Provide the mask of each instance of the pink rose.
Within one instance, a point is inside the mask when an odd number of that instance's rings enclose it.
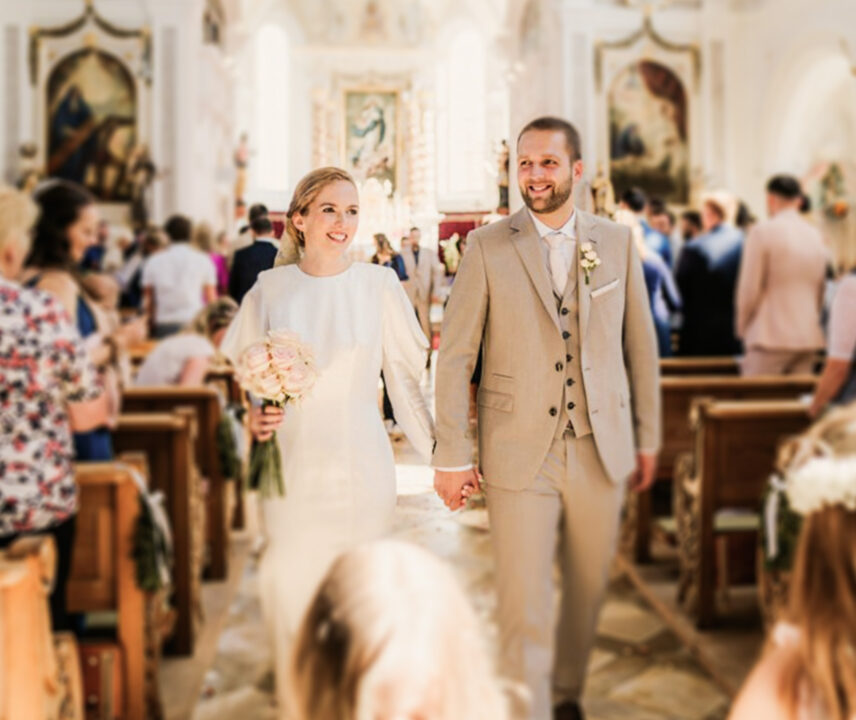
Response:
[[[239,360],[239,364],[244,372],[252,374],[267,366],[269,362],[269,355],[267,347],[265,343],[259,342],[251,345],[244,351]]]
[[[294,366],[285,378],[285,389],[288,396],[301,397],[314,385],[316,379],[316,375],[314,371],[310,366],[301,363]]]
[[[294,365],[300,358],[300,354],[296,347],[283,347],[272,345],[270,349],[270,357],[272,365],[280,372],[284,374],[288,373]]]

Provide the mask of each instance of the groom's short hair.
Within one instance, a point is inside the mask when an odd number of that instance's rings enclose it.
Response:
[[[530,121],[520,132],[517,139],[518,145],[523,135],[530,131],[541,131],[562,132],[565,137],[572,163],[581,159],[581,143],[579,134],[575,127],[567,121],[557,117],[551,116],[543,116]]]

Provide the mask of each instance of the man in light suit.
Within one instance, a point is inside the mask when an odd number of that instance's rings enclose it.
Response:
[[[437,253],[431,249],[420,246],[421,238],[421,231],[414,226],[409,233],[407,242],[402,244],[401,256],[403,260],[408,280],[402,282],[402,286],[415,309],[421,326],[427,338],[431,341],[430,318],[430,309],[432,302],[436,300],[442,288],[443,276],[443,266],[439,261]]]
[[[527,207],[505,219],[471,232],[446,311],[436,381],[435,489],[450,509],[457,509],[480,484],[479,472],[472,466],[473,446],[468,430],[468,385],[483,343],[483,374],[478,396],[479,464],[486,490],[497,576],[502,666],[505,675],[528,684],[533,704],[519,716],[537,720],[582,718],[579,701],[616,541],[625,483],[638,490],[651,486],[660,442],[660,419],[657,345],[640,259],[628,228],[574,208],[572,190],[583,174],[578,133],[570,124],[558,118],[540,118],[526,125],[518,139],[518,183]],[[552,575],[557,544],[562,575],[562,599],[556,632]]]
[[[746,350],[742,368],[743,375],[812,373],[818,350],[825,347],[821,319],[828,255],[820,232],[799,215],[802,196],[799,182],[791,176],[780,175],[772,178],[767,184],[767,203],[770,219],[756,224],[745,241],[737,289],[736,326]]]

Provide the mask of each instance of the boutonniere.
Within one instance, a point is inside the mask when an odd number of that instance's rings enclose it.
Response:
[[[601,264],[601,260],[597,254],[591,242],[585,242],[580,245],[580,264],[584,272],[586,285],[590,284],[590,274]]]

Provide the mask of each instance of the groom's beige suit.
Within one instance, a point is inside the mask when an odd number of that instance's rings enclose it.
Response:
[[[502,666],[507,676],[527,683],[533,696],[528,718],[550,719],[552,703],[579,699],[616,541],[625,482],[635,469],[637,449],[655,453],[661,444],[657,345],[641,264],[629,229],[577,209],[569,254],[572,261],[563,297],[558,297],[550,277],[548,248],[527,208],[510,217],[472,232],[446,309],[436,379],[437,421],[433,466],[448,469],[471,464],[474,443],[469,432],[467,388],[481,347],[483,354],[482,379],[478,394],[479,462],[486,488],[498,586]],[[601,262],[587,281],[579,260],[579,245],[589,241]],[[553,572],[557,546],[563,578],[558,626],[555,622]]]

